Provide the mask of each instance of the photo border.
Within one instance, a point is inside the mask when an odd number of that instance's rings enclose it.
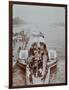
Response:
[[[51,86],[56,86],[67,85],[67,5],[65,4],[60,4],[46,3],[41,3],[37,2],[39,3],[33,2],[27,2],[13,1],[9,1],[9,87],[10,89],[15,88],[23,88],[34,87],[38,87]],[[13,48],[12,47],[13,39],[12,41],[13,33],[13,6],[14,4],[25,5],[30,5],[41,6],[45,6],[58,7],[64,7],[65,9],[65,83],[61,83],[55,84],[57,83],[53,84],[48,84],[34,85],[29,85],[25,86],[27,85],[23,86],[13,86],[13,74],[12,76],[13,72],[12,62],[12,58],[13,54],[12,56]]]

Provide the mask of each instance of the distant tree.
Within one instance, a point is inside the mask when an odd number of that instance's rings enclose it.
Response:
[[[14,17],[13,20],[13,25],[17,25],[24,24],[22,25],[27,24],[24,20],[19,17]]]

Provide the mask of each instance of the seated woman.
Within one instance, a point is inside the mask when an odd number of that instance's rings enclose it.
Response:
[[[40,42],[40,50],[42,55],[43,61],[43,73],[42,71],[43,78],[41,79],[45,79],[46,75],[48,71],[48,69],[46,63],[48,62],[49,56],[48,58],[48,53],[47,48],[45,43]]]

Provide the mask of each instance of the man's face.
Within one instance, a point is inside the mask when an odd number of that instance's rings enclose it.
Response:
[[[37,45],[32,46],[37,49]]]

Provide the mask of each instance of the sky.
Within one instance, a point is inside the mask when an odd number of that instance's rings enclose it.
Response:
[[[37,24],[49,24],[53,23],[64,22],[65,18],[64,19],[65,15],[64,12],[65,14],[65,10],[64,7],[58,7],[44,6],[39,6],[25,5],[16,5],[18,4],[15,5],[14,3],[13,8],[13,17],[19,17],[25,19],[27,22]]]
[[[17,5],[17,4],[15,5],[14,3],[13,8],[13,18],[18,17],[28,23],[30,27],[29,27],[32,33],[35,29],[35,31],[40,31],[44,33],[46,42],[48,43],[48,46],[57,47],[57,46],[61,48],[62,46],[64,49],[65,45],[65,11],[64,7],[58,7],[44,6],[39,6],[25,5]],[[17,31],[21,29],[18,29],[22,27],[15,27],[17,28],[13,30],[17,32]],[[24,27],[23,25],[22,28]]]

